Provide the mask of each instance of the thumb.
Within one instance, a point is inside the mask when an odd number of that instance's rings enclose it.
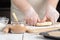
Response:
[[[46,15],[41,21],[41,22],[45,22],[47,19]]]
[[[41,21],[39,17],[37,20],[37,22],[40,22]]]

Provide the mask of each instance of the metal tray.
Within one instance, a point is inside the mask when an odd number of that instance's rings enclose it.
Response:
[[[47,33],[51,32],[58,31],[60,32],[60,29],[59,29],[57,30],[56,30],[45,32],[40,33],[40,35],[42,35],[46,38],[57,40],[60,40],[60,36],[53,36]]]

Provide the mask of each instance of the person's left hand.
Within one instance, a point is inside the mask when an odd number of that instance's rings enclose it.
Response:
[[[46,11],[46,14],[42,21],[42,22],[49,21],[53,22],[53,23],[57,22],[58,18],[59,18],[59,14],[57,10],[51,6],[50,5]]]

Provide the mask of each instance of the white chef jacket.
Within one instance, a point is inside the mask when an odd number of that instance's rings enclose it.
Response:
[[[43,17],[44,17],[47,4],[47,0],[27,0],[32,6],[34,9],[38,14],[41,20]],[[11,16],[13,12],[15,12],[17,17],[19,21],[22,21],[24,18],[24,13],[20,11],[20,9],[14,5],[13,1],[11,1]],[[13,16],[12,15],[11,18],[13,22],[14,20]]]

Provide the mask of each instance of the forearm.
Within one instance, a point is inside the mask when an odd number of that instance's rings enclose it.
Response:
[[[48,5],[50,5],[54,7],[55,8],[56,8],[59,0],[48,0]]]
[[[24,13],[28,11],[28,10],[34,10],[31,5],[26,1],[28,0],[13,0],[14,4],[23,12],[24,12]],[[33,9],[31,9],[31,8],[32,8]]]

